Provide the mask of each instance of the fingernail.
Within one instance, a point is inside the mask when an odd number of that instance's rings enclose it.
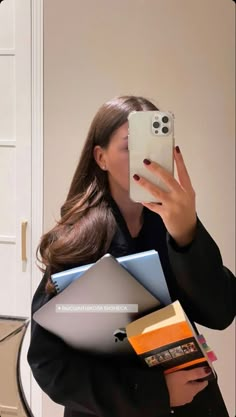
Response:
[[[151,161],[147,159],[144,159],[143,162],[145,165],[150,165],[151,163]]]
[[[175,148],[177,153],[180,153],[180,149],[179,146],[175,146],[177,147]]]
[[[207,374],[211,373],[211,369],[208,365],[207,367],[204,367],[204,372]]]
[[[136,174],[134,174],[133,177],[136,181],[139,181],[140,179],[140,177]]]

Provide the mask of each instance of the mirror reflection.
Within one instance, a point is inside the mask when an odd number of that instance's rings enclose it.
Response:
[[[36,247],[42,234],[52,228],[59,216],[59,209],[63,203],[92,118],[101,104],[115,96],[126,94],[142,95],[154,101],[162,110],[175,112],[175,134],[186,162],[197,196],[197,208],[199,216],[219,246],[225,265],[235,273],[235,105],[235,66],[234,61],[235,39],[235,2],[231,0],[201,0],[197,1],[175,0],[98,0],[2,0],[0,4],[0,184],[1,194],[0,223],[0,257],[1,261],[0,324],[0,374],[8,375],[0,381],[0,416],[18,415],[24,417],[31,413],[38,417],[62,416],[64,410],[41,391],[31,374],[26,359],[30,323],[21,328],[21,316],[30,319],[31,300],[42,276],[35,264]],[[216,368],[222,393],[231,417],[235,416],[234,403],[235,383],[234,370],[235,344],[235,331],[233,325],[221,332],[202,329],[218,357]],[[23,373],[17,366],[18,357],[24,358]]]
[[[0,383],[0,416],[3,417],[13,416],[18,417],[32,417],[32,414],[25,396],[20,370],[20,364],[23,339],[30,321],[25,318],[0,316],[0,376],[1,374]]]

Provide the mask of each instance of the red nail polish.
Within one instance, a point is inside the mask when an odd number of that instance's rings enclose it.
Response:
[[[204,370],[206,374],[212,373],[211,372],[211,368],[209,366],[205,366],[207,367],[204,367]]]
[[[177,153],[180,153],[180,149],[179,146],[175,146],[177,147],[175,148]]]
[[[143,162],[145,165],[150,165],[151,163],[151,161],[147,159],[144,159]]]
[[[136,181],[139,181],[140,179],[140,177],[136,174],[134,174],[133,177]]]

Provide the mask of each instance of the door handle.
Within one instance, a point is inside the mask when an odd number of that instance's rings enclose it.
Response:
[[[26,244],[26,233],[27,225],[27,221],[23,221],[21,224],[21,255],[22,261],[27,261]]]

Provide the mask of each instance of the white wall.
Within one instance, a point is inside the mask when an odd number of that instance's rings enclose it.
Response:
[[[183,152],[197,195],[198,214],[220,247],[225,264],[234,271],[235,265],[235,162],[234,122],[235,60],[234,54],[235,8],[233,0],[82,0],[52,0],[44,2],[44,125],[45,150],[44,159],[45,168],[44,191],[45,230],[52,226],[59,213],[59,209],[65,198],[72,175],[91,120],[98,107],[109,98],[121,94],[141,94],[155,100],[162,109],[175,111],[176,120],[176,140]],[[235,393],[234,366],[235,355],[234,330],[233,325],[223,332],[203,330],[218,356],[216,365],[223,394],[231,417],[235,416],[234,397]],[[45,395],[44,400],[44,417],[52,415],[48,410],[49,404]]]

